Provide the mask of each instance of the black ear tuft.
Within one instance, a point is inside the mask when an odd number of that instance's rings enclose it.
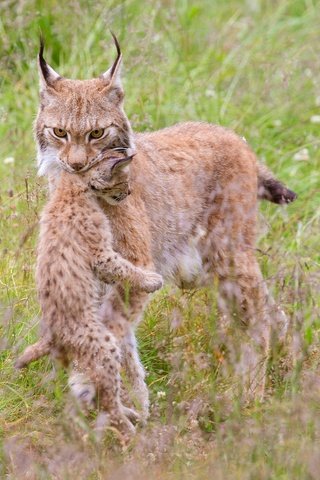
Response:
[[[43,55],[45,43],[44,38],[42,34],[43,33],[40,33],[39,40],[39,58],[42,58],[43,60]]]
[[[39,38],[39,52],[38,56],[39,60],[39,63],[44,79],[48,82],[50,76],[50,72],[47,64],[43,57],[44,47],[45,45],[43,35],[42,37],[42,33]]]
[[[40,84],[42,88],[44,88],[48,86],[53,87],[54,87],[55,82],[60,79],[61,79],[61,76],[50,67],[45,60],[43,56],[44,48],[44,40],[42,36],[40,34],[39,45],[38,61],[40,73]]]
[[[104,85],[102,89],[107,88],[109,92],[112,88],[113,90],[117,88],[122,91],[121,78],[120,73],[121,67],[122,55],[119,43],[115,34],[111,32],[117,52],[117,56],[111,67],[100,76],[103,81]],[[120,99],[115,98],[115,102]]]
[[[110,73],[111,79],[121,58],[121,49],[119,43],[115,34],[111,31],[110,32],[112,36],[116,47],[117,53],[117,57],[114,63],[111,68]]]

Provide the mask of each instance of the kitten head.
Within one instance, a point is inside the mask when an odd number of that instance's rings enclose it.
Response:
[[[120,74],[122,56],[119,45],[115,36],[113,36],[117,50],[117,57],[111,68],[99,77],[88,80],[71,80],[63,78],[50,67],[43,58],[44,45],[41,40],[38,59],[40,82],[40,105],[35,127],[36,138],[38,147],[38,163],[40,175],[58,175],[62,168],[70,172],[81,171],[96,162],[97,157],[104,148],[112,149],[118,147],[133,148],[132,131],[129,122],[123,110],[123,102],[124,94],[121,83]]]
[[[115,205],[126,198],[130,193],[129,182],[130,172],[129,165],[133,158],[134,153],[129,149],[121,151],[110,150],[106,150],[101,153],[101,157],[97,163],[87,171],[78,173],[77,176],[81,176],[85,183],[91,188],[95,195],[104,199],[110,204]]]

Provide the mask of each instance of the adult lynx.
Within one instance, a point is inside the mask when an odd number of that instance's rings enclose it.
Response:
[[[129,281],[133,288],[153,292],[162,286],[162,276],[135,266],[115,252],[112,247],[112,237],[108,220],[98,203],[95,192],[112,191],[117,187],[125,191],[125,185],[128,180],[128,174],[125,170],[132,158],[118,152],[110,150],[98,156],[98,163],[87,171],[77,174],[64,171],[58,181],[55,189],[41,217],[36,275],[37,287],[42,313],[41,327],[42,331],[41,341],[27,348],[16,363],[16,367],[21,368],[43,355],[50,353],[67,365],[72,360],[81,372],[86,373],[100,393],[99,397],[101,408],[108,412],[111,424],[127,434],[134,430],[126,415],[132,416],[134,412],[120,404],[120,348],[114,334],[100,321],[101,289],[100,282]]]
[[[124,202],[114,200],[107,194],[100,202],[111,223],[115,248],[127,259],[139,266],[152,266],[168,280],[184,287],[210,285],[215,275],[219,280],[221,310],[224,314],[234,302],[248,326],[248,341],[242,354],[250,360],[258,355],[248,355],[248,349],[265,357],[265,352],[268,347],[271,322],[285,329],[286,317],[275,305],[266,288],[255,255],[255,244],[257,216],[257,198],[266,198],[277,203],[288,203],[295,199],[295,194],[282,185],[268,170],[257,162],[256,157],[246,142],[230,130],[207,123],[192,122],[181,124],[151,133],[134,134],[123,110],[123,91],[120,78],[121,52],[115,38],[118,54],[113,66],[98,78],[80,81],[62,78],[44,61],[42,45],[39,54],[41,101],[35,129],[38,148],[39,174],[47,175],[52,186],[62,170],[67,169],[80,172],[90,164],[103,148],[125,147],[136,148],[137,154],[130,166],[131,194]],[[128,321],[135,323],[141,316],[148,296],[142,292],[134,292],[127,308],[121,300],[121,288],[116,286],[105,298],[105,321],[110,329],[114,328],[111,318],[121,320],[123,325],[122,335],[127,338],[127,344],[134,348],[134,335],[128,332]],[[244,375],[248,393],[263,392],[264,368],[258,360],[247,362]],[[136,371],[132,371],[133,378],[139,377]]]

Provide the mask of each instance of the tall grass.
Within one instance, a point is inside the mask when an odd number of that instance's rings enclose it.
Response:
[[[319,2],[314,0],[240,1],[203,0],[197,3],[183,1],[77,1],[3,0],[0,4],[1,57],[0,62],[0,176],[0,283],[1,339],[0,424],[2,435],[0,474],[3,478],[72,479],[138,478],[251,479],[318,479],[320,468],[319,379],[317,373],[319,361],[319,211],[320,160],[319,145],[320,85]],[[97,445],[92,437],[88,421],[71,415],[66,393],[66,380],[63,371],[54,372],[48,360],[39,361],[22,374],[15,372],[12,365],[17,352],[36,338],[39,309],[36,301],[33,274],[38,216],[46,196],[44,182],[36,177],[32,124],[37,110],[38,85],[36,63],[39,32],[46,38],[46,58],[58,72],[67,77],[88,78],[107,70],[115,55],[109,28],[119,36],[124,56],[124,84],[126,92],[126,110],[135,130],[155,129],[189,119],[216,122],[232,128],[245,137],[259,155],[300,197],[288,209],[261,203],[260,262],[269,287],[290,316],[290,337],[284,351],[275,353],[269,364],[269,393],[266,403],[245,408],[237,398],[235,379],[228,369],[216,314],[215,288],[187,295],[168,289],[157,295],[149,308],[139,332],[141,356],[147,369],[152,402],[152,414],[148,427],[141,431],[127,453],[121,454],[113,438],[107,438],[103,445]]]

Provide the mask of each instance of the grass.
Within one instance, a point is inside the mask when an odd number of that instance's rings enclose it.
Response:
[[[136,0],[102,2],[82,1],[65,2],[28,0],[12,1],[1,2],[0,38],[2,43],[0,65],[0,177],[0,288],[1,334],[0,426],[1,430],[0,477],[12,479],[74,479],[136,478],[175,479],[318,479],[320,470],[319,449],[320,430],[319,411],[319,288],[319,196],[320,174],[319,127],[320,89],[319,2],[315,0],[239,1],[224,2],[205,0],[193,4],[184,0],[143,2]],[[66,377],[62,371],[53,372],[49,360],[38,361],[22,374],[15,372],[12,365],[17,352],[36,339],[39,309],[36,299],[33,274],[38,216],[46,197],[44,182],[36,177],[32,123],[36,114],[38,89],[36,58],[39,31],[43,32],[47,42],[46,58],[60,74],[71,77],[87,78],[107,70],[115,54],[108,28],[119,36],[124,56],[124,84],[126,92],[126,110],[135,130],[155,129],[189,119],[215,122],[232,128],[245,137],[263,161],[300,196],[288,209],[261,203],[260,262],[269,287],[290,316],[291,328],[286,351],[274,356],[270,363],[269,396],[266,402],[245,408],[236,395],[236,381],[226,363],[216,315],[215,288],[187,296],[168,288],[155,297],[139,330],[139,342],[143,362],[147,369],[152,402],[152,415],[148,426],[140,432],[128,452],[122,455],[113,438],[107,438],[103,446],[94,443],[88,423],[71,415],[66,392]]]

